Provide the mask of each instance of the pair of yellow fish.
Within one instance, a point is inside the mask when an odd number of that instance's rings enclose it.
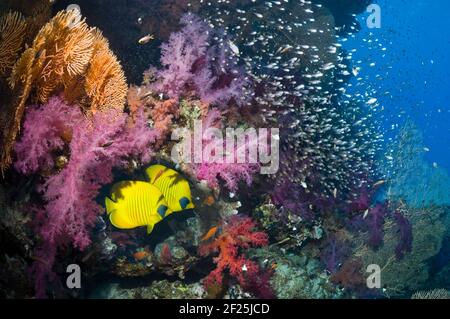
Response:
[[[150,234],[156,224],[172,213],[194,208],[188,181],[183,178],[178,172],[162,165],[153,165],[146,169],[146,174],[148,178],[148,182],[140,181],[125,181],[117,183],[112,187],[111,196],[105,198],[105,206],[111,222],[115,227],[122,229],[130,229],[142,226],[147,226],[147,233]]]

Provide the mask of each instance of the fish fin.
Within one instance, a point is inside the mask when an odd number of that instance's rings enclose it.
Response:
[[[160,205],[157,210],[158,214],[163,218],[165,217],[168,210],[168,207],[165,205]]]
[[[149,225],[151,224],[147,225],[147,235],[149,235],[152,231],[154,227],[154,225]]]
[[[179,203],[180,205],[183,210],[187,209],[188,205],[192,202],[186,197],[184,195],[181,199],[180,197]]]
[[[106,197],[105,200],[106,211],[108,215],[109,215],[115,211],[116,211],[116,205],[117,203],[113,201],[113,200],[108,197]]]
[[[145,171],[146,174],[149,180],[149,182],[153,184],[165,171],[168,168],[164,166],[159,164],[155,164],[148,167]]]
[[[120,227],[116,220],[116,214],[114,213],[110,213],[109,215],[109,219],[112,225],[117,228],[121,229],[124,227]]]

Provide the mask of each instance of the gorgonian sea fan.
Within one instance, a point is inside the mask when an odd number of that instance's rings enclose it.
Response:
[[[350,230],[368,232],[368,244],[372,249],[376,249],[380,248],[383,243],[384,235],[384,229],[385,219],[391,215],[387,202],[380,202],[382,203],[377,203],[368,209],[365,213],[361,213],[353,217],[348,220],[348,226]]]
[[[398,260],[402,259],[406,253],[410,253],[412,249],[413,236],[413,232],[412,225],[408,219],[404,215],[398,211],[395,211],[393,217],[398,231],[399,241],[395,248],[395,253]]]

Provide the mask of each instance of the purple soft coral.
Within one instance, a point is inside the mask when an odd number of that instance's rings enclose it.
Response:
[[[184,26],[182,30],[178,32],[172,33],[168,43],[164,43],[161,48],[162,53],[161,62],[164,68],[156,73],[158,81],[154,83],[152,88],[157,91],[166,93],[170,98],[179,98],[188,82],[192,81],[193,75],[192,70],[194,63],[206,55],[209,36],[209,27],[196,16],[191,14],[187,14],[181,19],[180,23]]]
[[[251,97],[250,83],[240,68],[236,67],[237,61],[227,38],[220,44],[212,45],[213,29],[194,14],[188,13],[182,17],[180,22],[183,27],[179,32],[172,33],[168,42],[162,45],[162,55],[161,62],[163,69],[155,71],[156,81],[149,86],[151,90],[167,94],[170,98],[178,99],[183,95],[196,94],[203,102],[222,106],[226,105],[232,100],[239,105],[246,103]]]
[[[397,259],[402,259],[406,253],[411,252],[412,248],[412,243],[413,237],[412,226],[408,219],[403,215],[399,212],[397,210],[394,214],[394,219],[396,223],[398,229],[399,237],[399,242],[395,248],[395,252]]]

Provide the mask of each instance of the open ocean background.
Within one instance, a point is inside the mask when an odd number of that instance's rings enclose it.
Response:
[[[391,137],[395,135],[407,119],[412,120],[422,131],[425,144],[430,150],[426,155],[427,162],[434,163],[450,172],[450,79],[449,75],[450,65],[450,2],[445,0],[422,1],[392,0],[380,0],[376,3],[381,6],[382,24],[380,29],[368,29],[365,22],[370,13],[365,13],[360,16],[360,22],[363,29],[347,42],[349,48],[359,48],[354,54],[354,60],[369,61],[365,65],[375,62],[375,67],[364,67],[359,75],[370,79],[369,83],[378,93],[377,97],[380,103],[385,109],[387,137]],[[379,44],[388,50],[382,51],[375,47]],[[368,43],[368,39],[372,39],[373,43]]]

